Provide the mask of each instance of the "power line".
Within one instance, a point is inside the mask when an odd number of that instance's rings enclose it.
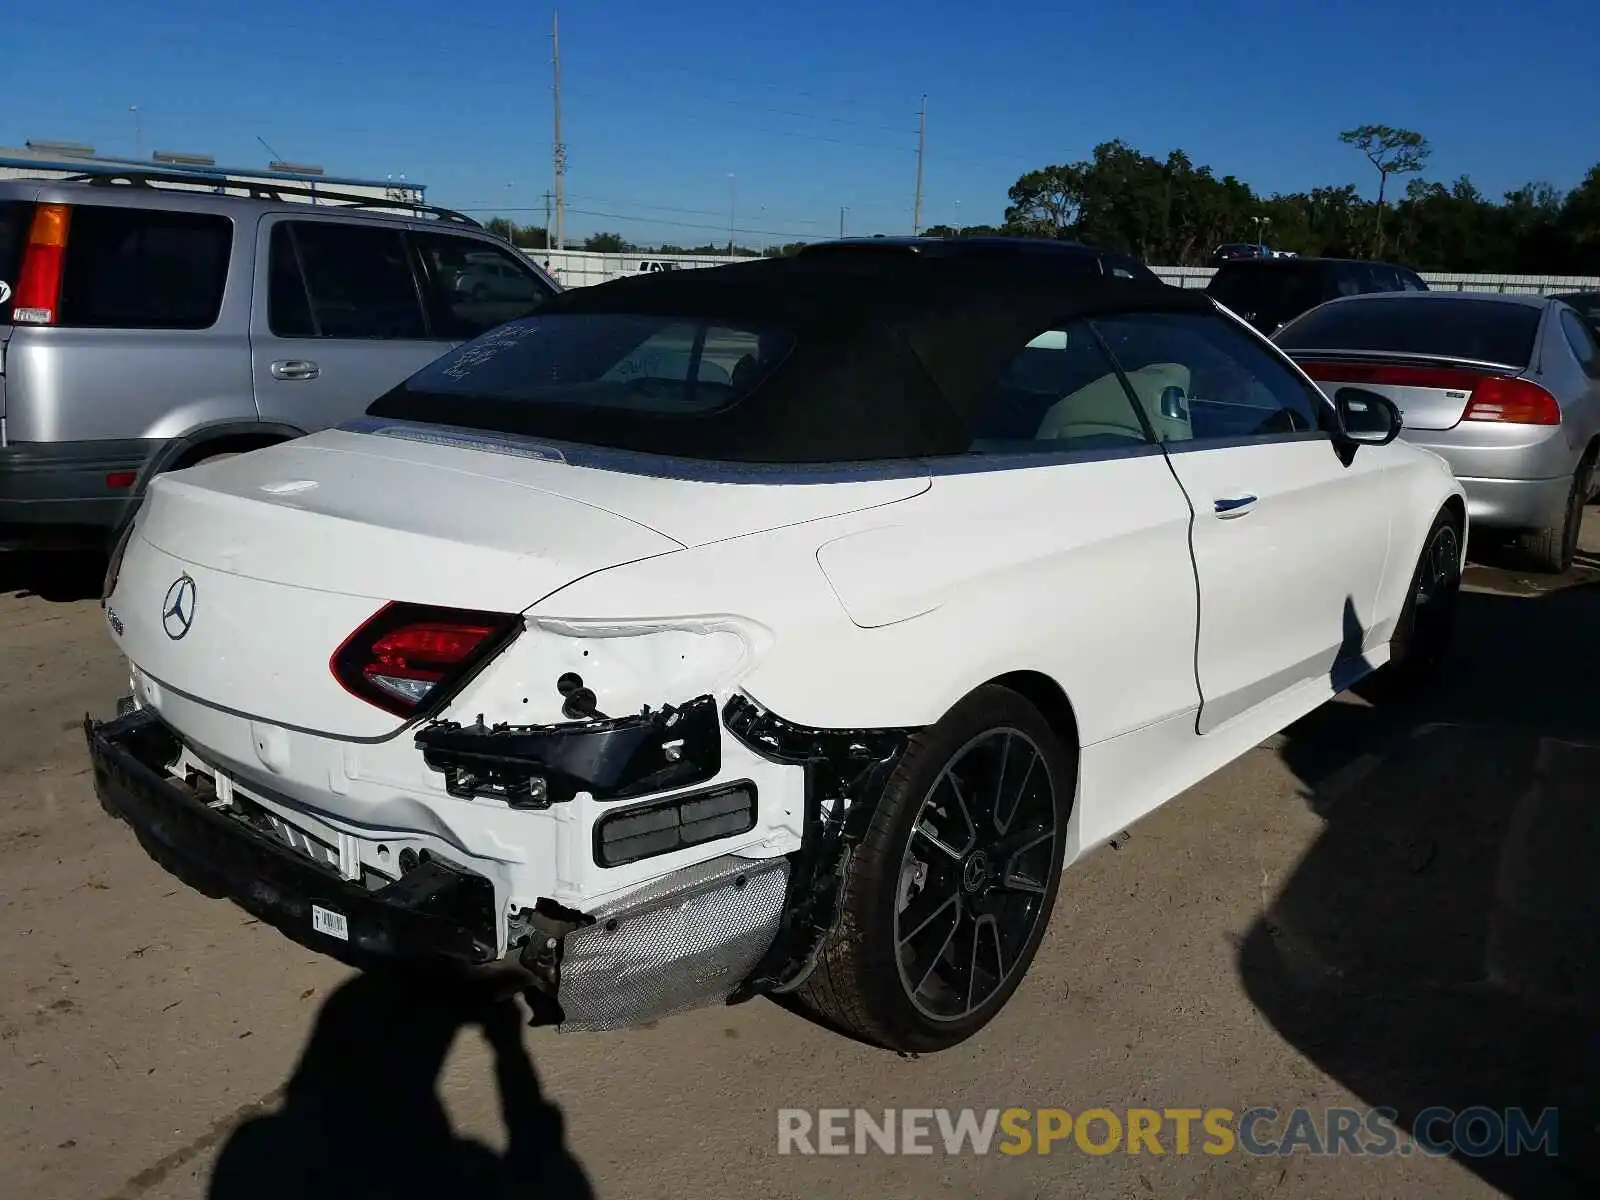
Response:
[[[907,132],[901,127],[887,124],[760,105],[752,105],[746,100],[700,94],[680,94],[677,98],[703,103],[731,106],[746,112],[755,112],[892,133]],[[574,94],[609,100],[627,99],[619,88],[603,92],[593,91],[582,91]],[[652,95],[645,103],[653,110],[659,109],[658,99]]]
[[[568,193],[568,199],[576,198],[626,208],[700,216],[721,217],[722,211],[653,204],[597,195]],[[507,215],[519,213],[549,213],[548,205],[542,206],[533,205],[513,206],[490,205],[481,202],[471,206],[456,206],[458,210],[468,214],[486,213]],[[816,226],[827,225],[826,221],[772,214],[771,219],[779,223]],[[649,218],[629,216],[623,219],[634,220],[645,220]]]
[[[774,128],[767,126],[740,126],[739,133],[785,137],[821,143],[886,152],[912,152],[908,145],[837,137],[821,134]],[[654,101],[649,101],[648,111],[682,120],[703,121],[721,119],[707,114],[671,108],[664,109]],[[569,94],[614,101],[618,98],[616,93],[579,90]],[[907,130],[908,135],[915,130]]]
[[[724,231],[740,234],[790,239],[796,241],[815,240],[821,235],[801,235],[794,232],[706,223],[698,223],[652,218],[644,218],[609,212],[571,208],[572,213],[596,218],[631,222],[637,224],[663,226],[671,228]]]

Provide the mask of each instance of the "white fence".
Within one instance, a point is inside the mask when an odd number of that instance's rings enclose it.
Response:
[[[1431,290],[1515,293],[1545,295],[1565,292],[1600,290],[1600,277],[1508,274],[1477,274],[1438,272],[1420,272]],[[1203,288],[1216,270],[1211,267],[1174,267],[1154,266],[1153,270],[1167,283],[1183,287]]]
[[[566,287],[586,286],[645,271],[712,267],[743,260],[717,256],[659,255],[636,253],[611,254],[576,250],[526,252],[530,258],[551,270]],[[1423,277],[1433,290],[1477,291],[1540,294],[1600,289],[1600,278],[1575,276],[1473,274],[1424,272]],[[1152,268],[1165,282],[1182,287],[1203,288],[1214,272],[1214,267],[1174,267],[1156,266]]]

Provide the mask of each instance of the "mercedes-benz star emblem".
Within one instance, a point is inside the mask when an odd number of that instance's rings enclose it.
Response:
[[[162,622],[165,633],[171,640],[181,640],[190,630],[194,621],[197,590],[195,582],[189,575],[183,574],[169,587],[164,600],[162,612]]]

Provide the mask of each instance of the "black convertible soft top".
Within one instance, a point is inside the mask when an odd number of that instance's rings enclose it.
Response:
[[[562,293],[528,319],[598,313],[714,320],[738,326],[781,329],[792,337],[792,349],[755,386],[728,406],[704,412],[656,412],[426,391],[415,378],[372,403],[369,416],[479,428],[638,452],[731,462],[790,464],[861,461],[959,454],[968,450],[976,408],[1015,355],[1036,335],[1078,317],[1131,311],[1216,312],[1202,292],[1105,277],[1075,277],[1021,263],[842,255],[758,260],[719,267],[640,275]],[[479,338],[434,365],[423,376],[473,350]]]

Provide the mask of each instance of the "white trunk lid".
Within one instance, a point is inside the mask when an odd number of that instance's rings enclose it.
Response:
[[[108,608],[108,623],[127,656],[162,687],[251,719],[348,738],[380,738],[393,733],[403,720],[347,693],[330,672],[329,658],[351,633],[389,601],[511,613],[522,611],[571,581],[602,569],[697,544],[901,499],[927,487],[926,477],[796,487],[721,484],[617,474],[528,457],[340,431],[330,431],[219,463],[157,478],[149,491]],[[168,593],[185,574],[194,584],[190,624],[175,638],[162,619]]]

